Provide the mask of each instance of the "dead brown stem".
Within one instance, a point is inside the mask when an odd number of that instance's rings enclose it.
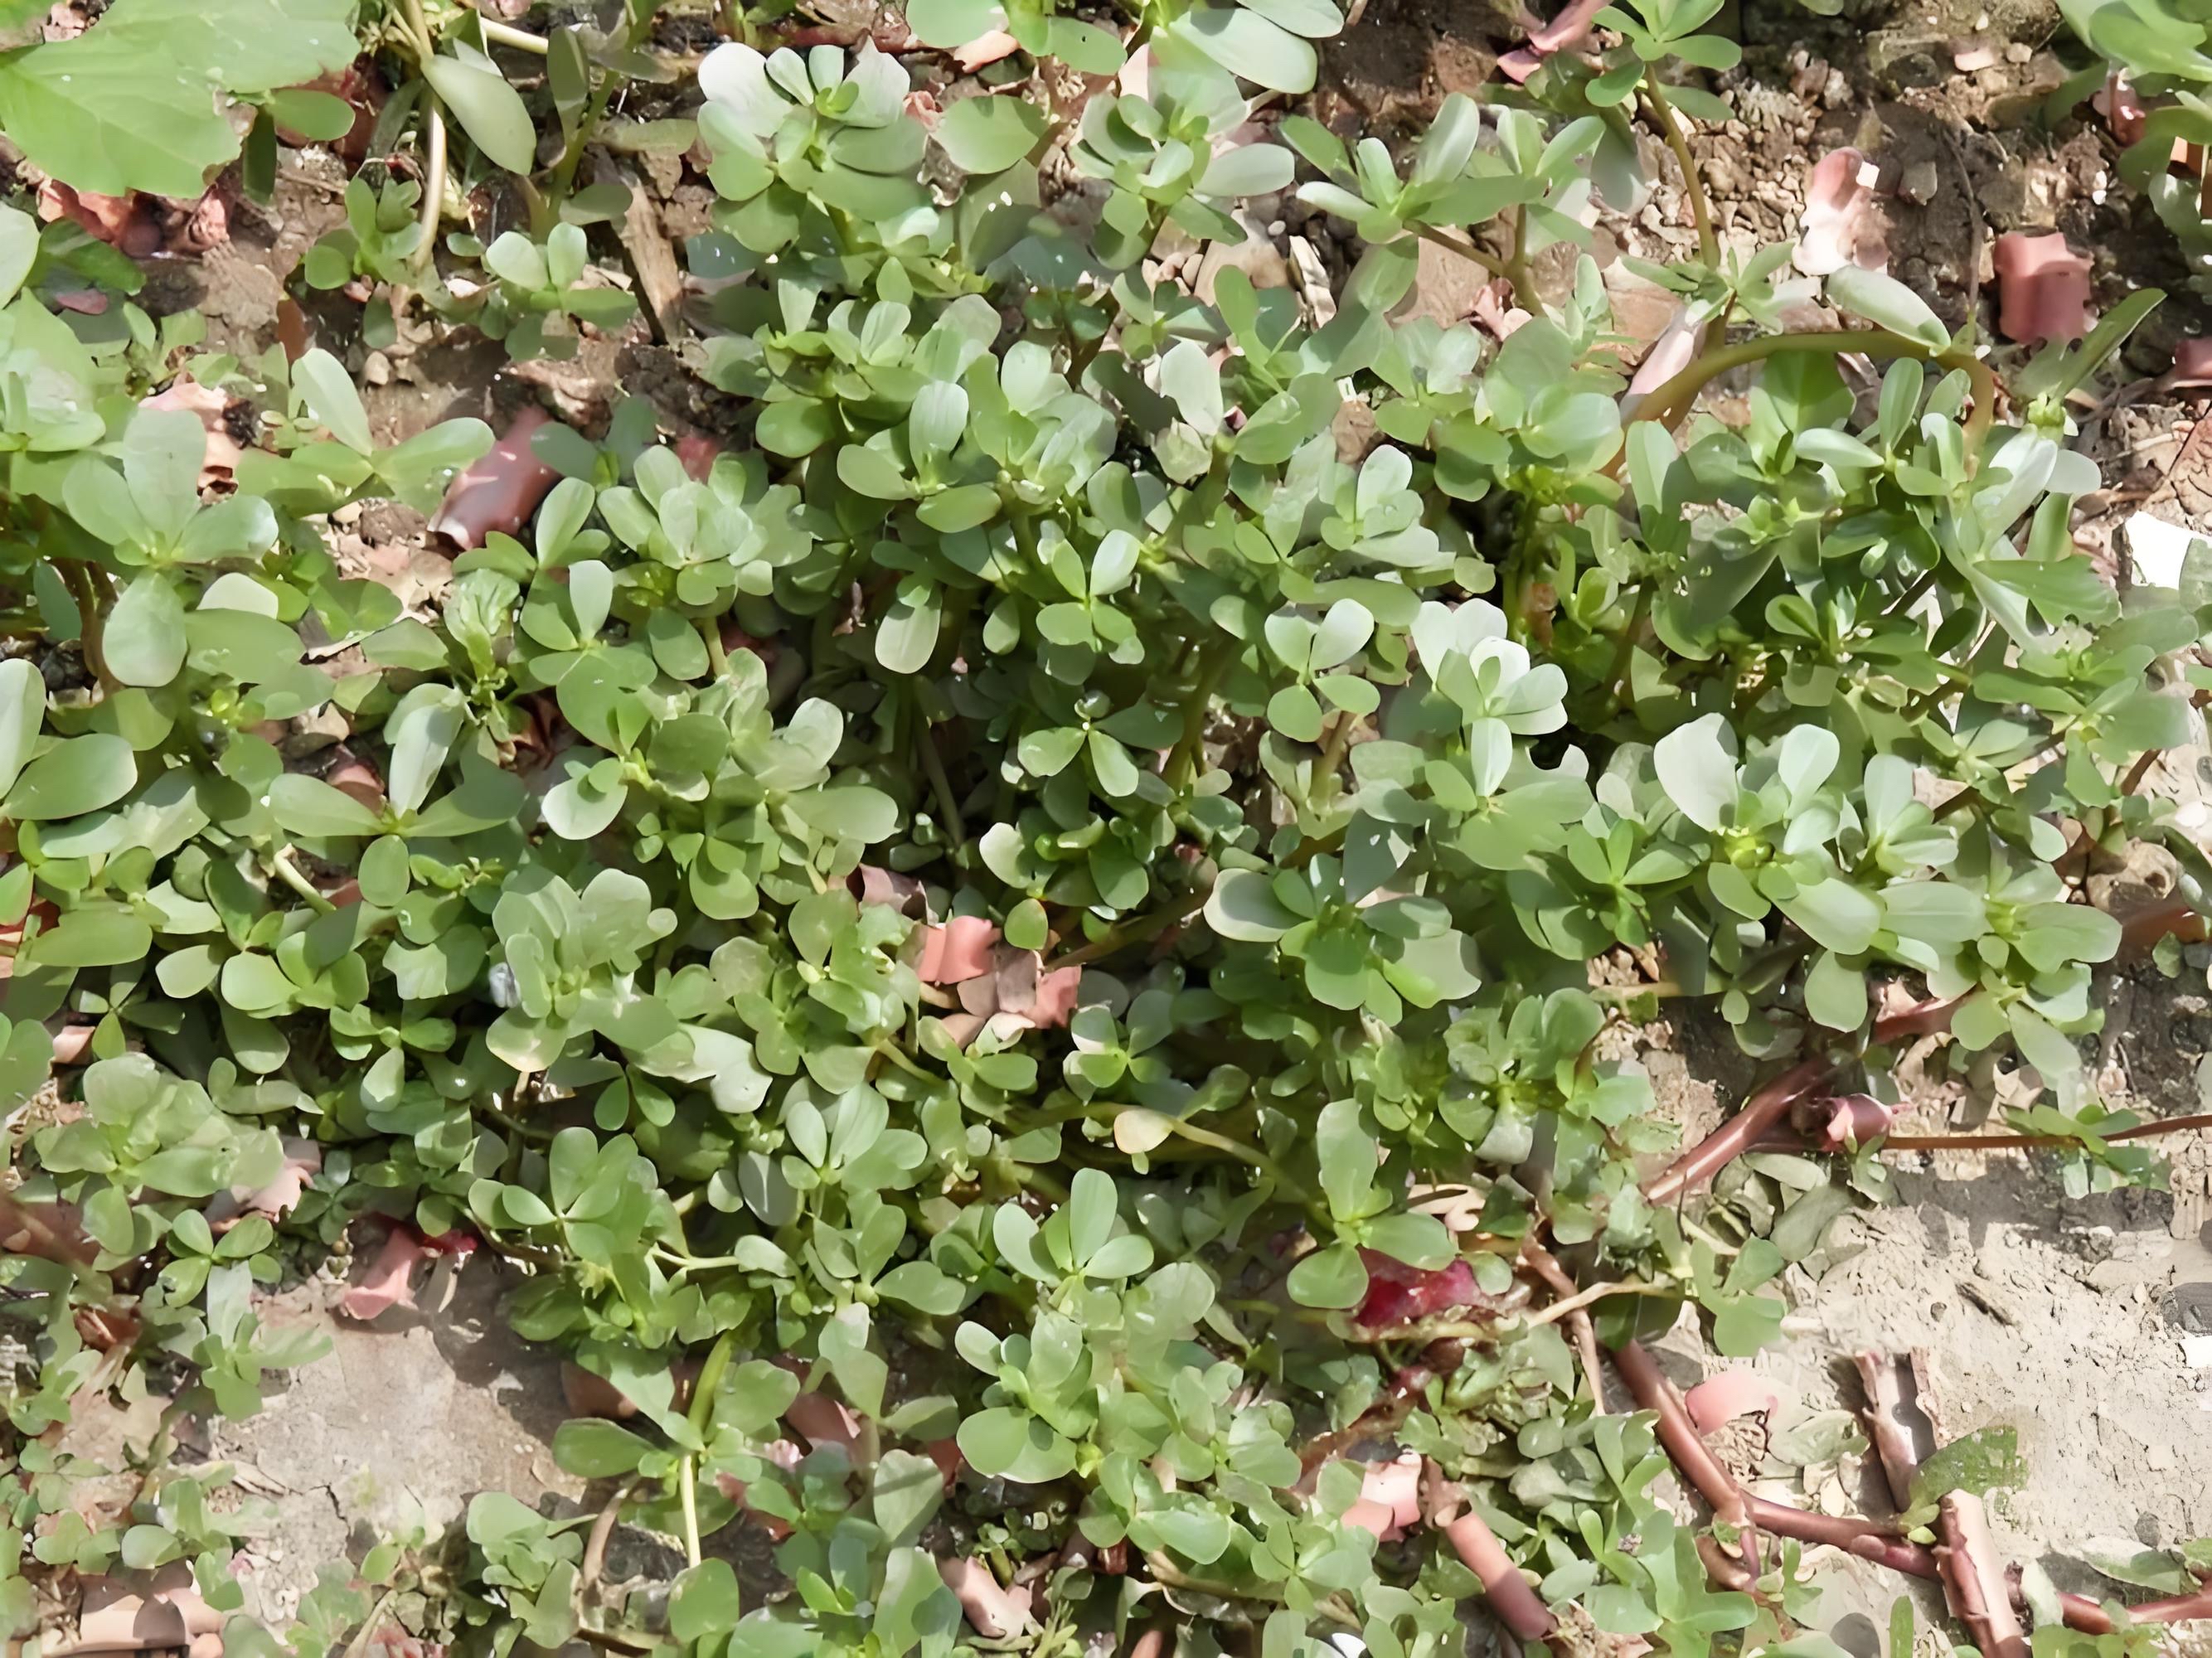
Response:
[[[1904,1399],[1897,1361],[1893,1356],[1863,1351],[1854,1357],[1866,1396],[1865,1413],[1869,1431],[1893,1500],[1900,1511],[1910,1505],[1911,1480],[1917,1466],[1910,1430],[1901,1418]]]
[[[1578,1307],[1566,1316],[1567,1327],[1591,1394],[1595,1412],[1606,1414],[1602,1360],[1593,1323],[1586,1309]],[[1522,1254],[1533,1271],[1562,1301],[1571,1299],[1579,1292],[1573,1280],[1549,1252],[1532,1237],[1522,1243]]]
[[[2013,1605],[2003,1564],[1997,1554],[1980,1497],[1955,1490],[1941,1497],[1937,1528],[1945,1540],[1936,1550],[1948,1604],[1984,1658],[2027,1658],[2028,1643]]]

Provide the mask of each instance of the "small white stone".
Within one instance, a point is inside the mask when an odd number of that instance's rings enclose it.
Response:
[[[2134,561],[2135,579],[2140,584],[2171,589],[2179,587],[2185,559],[2192,545],[2203,538],[2185,526],[2175,525],[2150,513],[2139,511],[2128,519],[2124,527],[2127,550]]]

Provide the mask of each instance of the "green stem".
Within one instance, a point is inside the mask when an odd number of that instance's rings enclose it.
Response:
[[[1884,614],[1884,621],[1906,616],[1934,585],[1937,578],[1936,570],[1932,568],[1918,577],[1899,598]]]
[[[931,726],[926,721],[917,721],[914,735],[915,745],[933,794],[943,816],[945,829],[956,850],[965,847],[968,837],[957,800],[934,740]]]
[[[1544,318],[1548,313],[1536,291],[1527,253],[1527,216],[1525,207],[1514,210],[1512,249],[1505,263],[1504,274],[1512,288],[1516,303],[1533,316]]]
[[[1586,993],[1592,999],[1601,1001],[1630,1001],[1646,995],[1661,999],[1680,997],[1686,993],[1676,982],[1671,980],[1662,980],[1631,985],[1604,985],[1589,987]]]
[[[80,560],[57,560],[76,601],[79,613],[80,639],[85,661],[105,689],[114,689],[119,686],[108,670],[104,653],[104,614],[91,570]]]
[[[1041,974],[1085,963],[1110,954],[1127,945],[1153,938],[1200,912],[1210,895],[1210,889],[1191,894],[1165,910],[1115,923],[1097,938],[1060,954],[1042,964]]]
[[[418,269],[434,266],[438,229],[442,219],[448,164],[448,135],[441,100],[426,82],[423,88],[426,112],[426,161],[419,221],[422,239],[412,253],[412,261]]]
[[[1338,714],[1322,755],[1317,777],[1335,774],[1349,745],[1351,735],[1357,723],[1356,718],[1347,712]]]
[[[702,616],[695,619],[708,656],[713,677],[718,681],[728,677],[728,658],[720,637],[719,623],[715,618]]]
[[[1176,1137],[1215,1151],[1245,1163],[1266,1176],[1283,1194],[1299,1206],[1323,1215],[1327,1212],[1301,1183],[1288,1175],[1273,1157],[1244,1142],[1205,1129],[1184,1120],[1162,1116]]]
[[[894,1042],[885,1038],[873,1044],[875,1050],[900,1068],[920,1079],[935,1084],[943,1080],[917,1063]]]
[[[279,879],[298,895],[319,914],[334,914],[337,907],[309,882],[303,873],[292,863],[289,848],[280,848],[272,859],[273,871]]]
[[[1474,263],[1496,278],[1505,279],[1509,275],[1505,263],[1463,240],[1449,234],[1435,227],[1422,225],[1416,227],[1419,237]]]
[[[487,45],[503,45],[538,56],[547,56],[550,51],[550,44],[545,38],[478,14],[478,24]]]
[[[1183,705],[1182,733],[1164,771],[1165,780],[1179,793],[1188,786],[1202,756],[1205,729],[1212,699],[1240,649],[1237,641],[1224,638],[1208,648],[1201,660],[1198,678]]]
[[[421,62],[425,63],[436,53],[436,41],[429,28],[420,0],[403,0],[401,22]]]
[[[1632,684],[1633,655],[1637,637],[1648,617],[1652,602],[1652,584],[1648,580],[1639,585],[1637,598],[1618,644],[1609,675],[1612,701],[1616,710],[1629,708],[1633,702]]]
[[[1707,198],[1685,134],[1665,94],[1655,64],[1646,64],[1644,87],[1652,113],[1682,173],[1698,240],[1700,258],[1709,267],[1718,268],[1720,249]]]
[[[735,1256],[697,1257],[670,1248],[664,1245],[651,1245],[649,1252],[652,1255],[688,1271],[729,1268],[744,1265],[742,1259]]]
[[[697,1467],[696,1456],[688,1454],[683,1457],[678,1474],[685,1547],[689,1564],[696,1568],[702,1562],[702,1555],[696,1487]]]

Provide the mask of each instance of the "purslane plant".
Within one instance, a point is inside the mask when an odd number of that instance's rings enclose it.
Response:
[[[1911,1536],[1747,1499],[1698,1442],[1638,1342],[1690,1309],[1730,1356],[1776,1336],[1779,1274],[1878,1174],[1879,1098],[1776,1176],[1770,1159],[1698,1217],[1681,1201],[1849,1067],[1882,1096],[1903,1036],[1948,1027],[1951,1063],[2014,1070],[2018,1128],[2064,1151],[2075,1187],[2156,1178],[2079,1060],[2124,929],[2068,886],[2069,861],[2166,829],[2132,790],[2142,756],[2189,739],[2206,616],[2138,588],[2124,606],[2069,540],[2071,501],[2097,484],[2050,396],[2009,404],[1991,364],[1900,284],[1852,269],[1829,282],[1835,331],[1781,333],[1774,250],[1651,268],[1711,331],[1688,367],[1632,401],[1594,263],[1547,295],[1530,257],[1586,236],[1593,185],[1637,93],[1665,137],[1710,99],[1658,72],[1724,62],[1698,4],[1608,13],[1623,42],[1504,111],[1454,96],[1408,155],[1291,117],[1255,134],[1244,86],[1297,90],[1330,8],[1269,3],[1146,7],[1127,46],[1142,67],[1061,133],[1015,92],[969,98],[926,124],[888,55],[720,46],[700,66],[697,131],[718,199],[693,361],[742,412],[681,455],[632,403],[600,440],[549,424],[532,446],[560,478],[470,531],[434,614],[340,570],[325,518],[365,498],[421,507],[511,464],[469,420],[380,447],[346,367],[326,350],[182,363],[261,411],[230,490],[204,489],[199,417],[138,404],[179,367],[166,343],[94,349],[51,305],[55,234],[0,209],[0,394],[9,657],[0,664],[0,920],[14,931],[0,1077],[21,1123],[2,1303],[40,1363],[9,1398],[0,1615],[27,1633],[56,1576],[189,1564],[216,1612],[240,1606],[220,1474],[149,1465],[133,1491],[83,1513],[49,1432],[86,1392],[161,1386],[182,1414],[256,1409],[262,1372],[313,1355],[260,1321],[256,1297],[346,1236],[388,1255],[476,1247],[526,1273],[511,1317],[627,1400],[627,1422],[579,1415],[555,1449],[622,1517],[678,1540],[690,1564],[649,1622],[601,1602],[605,1531],[483,1493],[453,1533],[398,1536],[325,1581],[285,1631],[229,1619],[233,1658],[325,1651],[404,1606],[414,1633],[487,1654],[568,1642],[756,1655],[1088,1649],[1445,1654],[1477,1593],[1517,1641],[1820,1652],[1797,1543],[1839,1540],[1913,1571],[1933,1559]],[[358,21],[416,75],[426,191],[356,183],[306,283],[435,283],[453,115],[489,162],[520,173],[534,222],[483,248],[479,305],[432,311],[532,353],[628,315],[627,296],[590,282],[577,159],[651,21],[545,39],[409,3]],[[1779,1078],[1682,1163],[1609,1026],[1656,998],[1709,1003]],[[1327,314],[1226,270],[1203,304],[1146,261],[1163,232],[1241,239],[1238,207],[1291,188],[1364,242]],[[1506,338],[1393,319],[1426,239],[1492,270],[1532,314]],[[994,27],[1103,74],[1123,63],[1117,37],[1047,8],[936,5],[915,27],[947,46]],[[1101,191],[1091,226],[1040,210],[1040,162],[1054,143]],[[2116,1617],[2027,1578],[2039,1650]],[[507,86],[483,46],[546,55],[544,110]],[[726,1558],[741,1527],[774,1539],[775,1584],[744,1587]],[[1753,370],[1741,427],[1692,413],[1704,386]],[[1651,1491],[1670,1458],[1716,1516],[1692,1525]],[[121,1],[88,38],[122,53],[156,0]],[[2094,355],[2029,364],[2021,385],[2078,384]],[[1643,1409],[1608,1410],[1599,1342]]]

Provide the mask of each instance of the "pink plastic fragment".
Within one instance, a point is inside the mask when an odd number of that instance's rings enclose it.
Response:
[[[992,29],[954,49],[951,55],[956,64],[963,72],[972,73],[991,64],[1000,61],[1019,48],[1014,36],[1002,29]]]
[[[1814,165],[1807,180],[1805,208],[1800,222],[1800,239],[1792,257],[1796,267],[1808,275],[1825,276],[1854,264],[1869,270],[1886,271],[1887,250],[1882,226],[1872,206],[1881,169],[1857,149],[1848,146],[1829,152]]]
[[[113,197],[81,191],[50,178],[40,184],[35,195],[38,216],[47,222],[66,218],[97,239],[110,244],[133,258],[145,258],[161,250],[165,235],[157,213],[152,210],[153,198],[137,196]]]
[[[1686,309],[1678,307],[1674,318],[1648,349],[1621,400],[1623,420],[1630,419],[1642,402],[1688,366],[1701,348],[1706,331],[1705,325],[1689,325]]]
[[[258,1213],[273,1219],[282,1219],[300,1204],[307,1181],[323,1169],[322,1146],[309,1139],[287,1136],[281,1141],[283,1160],[277,1175],[265,1186],[252,1189],[233,1187],[230,1194],[243,1212]]]
[[[1040,1029],[1064,1028],[1075,1009],[1083,972],[1080,964],[1045,972],[1037,979],[1030,1015]]]
[[[1685,1396],[1685,1406],[1699,1433],[1711,1433],[1732,1420],[1754,1413],[1771,1414],[1778,1410],[1781,1400],[1771,1378],[1749,1370],[1731,1370],[1718,1373],[1693,1387]]]
[[[1341,1515],[1341,1522],[1346,1526],[1367,1531],[1381,1540],[1391,1541],[1401,1535],[1401,1528],[1394,1512],[1389,1505],[1364,1497],[1354,1501]]]
[[[214,1611],[197,1591],[189,1566],[161,1570],[143,1591],[128,1587],[122,1580],[104,1576],[82,1579],[78,1637],[75,1642],[48,1645],[47,1651],[62,1655],[184,1647],[198,1656],[203,1650],[219,1654],[222,1615]],[[211,1648],[202,1648],[204,1639],[215,1642]]]
[[[2104,88],[2092,97],[2093,106],[2106,118],[2112,132],[2123,145],[2131,145],[2141,141],[2144,135],[2148,108],[2130,82],[2117,72],[2109,76]]]
[[[533,434],[550,422],[547,414],[533,407],[521,412],[489,452],[456,477],[429,528],[465,549],[478,547],[493,531],[511,534],[520,530],[561,475],[537,458],[530,444]]]
[[[473,1252],[477,1242],[471,1235],[452,1230],[435,1238],[424,1238],[411,1224],[393,1224],[362,1278],[349,1288],[339,1303],[339,1310],[349,1318],[367,1321],[397,1306],[415,1307],[411,1276],[417,1263],[444,1255],[465,1255]]]
[[[804,1393],[797,1396],[784,1413],[785,1419],[816,1448],[834,1444],[849,1451],[859,1442],[860,1420],[843,1403],[820,1393]]]
[[[1598,14],[1610,0],[1571,0],[1552,21],[1529,33],[1529,44],[1537,52],[1548,54],[1577,46],[1589,33]]]
[[[2024,343],[2040,343],[2052,339],[2075,340],[2088,332],[2089,263],[2071,251],[2062,234],[2038,236],[2009,232],[1998,238],[1994,259],[2000,294],[1999,330],[2008,338]]]
[[[1406,1452],[1392,1461],[1370,1465],[1364,1476],[1360,1497],[1361,1503],[1376,1505],[1389,1516],[1389,1530],[1376,1533],[1388,1540],[1417,1522],[1421,1514],[1422,1460],[1416,1453]]]
[[[1543,56],[1527,47],[1518,47],[1511,50],[1500,57],[1497,65],[1499,71],[1516,84],[1525,83],[1542,65]]]
[[[1540,68],[1545,57],[1576,47],[1583,42],[1607,0],[1571,0],[1553,20],[1530,31],[1526,46],[1512,49],[1498,59],[1498,70],[1516,83],[1524,82]]]
[[[993,971],[992,949],[1001,935],[996,924],[982,917],[954,916],[943,925],[925,928],[923,950],[915,969],[923,982],[932,984],[961,983]]]
[[[708,478],[716,459],[722,451],[719,440],[706,433],[690,431],[679,437],[675,446],[675,453],[684,471],[695,481],[703,483]]]
[[[2167,377],[2167,385],[2179,387],[2212,386],[2212,337],[2187,338],[2179,343],[2175,349],[2173,368]]]
[[[2000,54],[1993,46],[1981,41],[1960,41],[1953,46],[1954,66],[1961,73],[1973,73],[1993,66],[2000,61]]]
[[[860,902],[887,905],[906,914],[919,915],[927,893],[923,884],[916,878],[876,865],[862,865],[855,872]]]

